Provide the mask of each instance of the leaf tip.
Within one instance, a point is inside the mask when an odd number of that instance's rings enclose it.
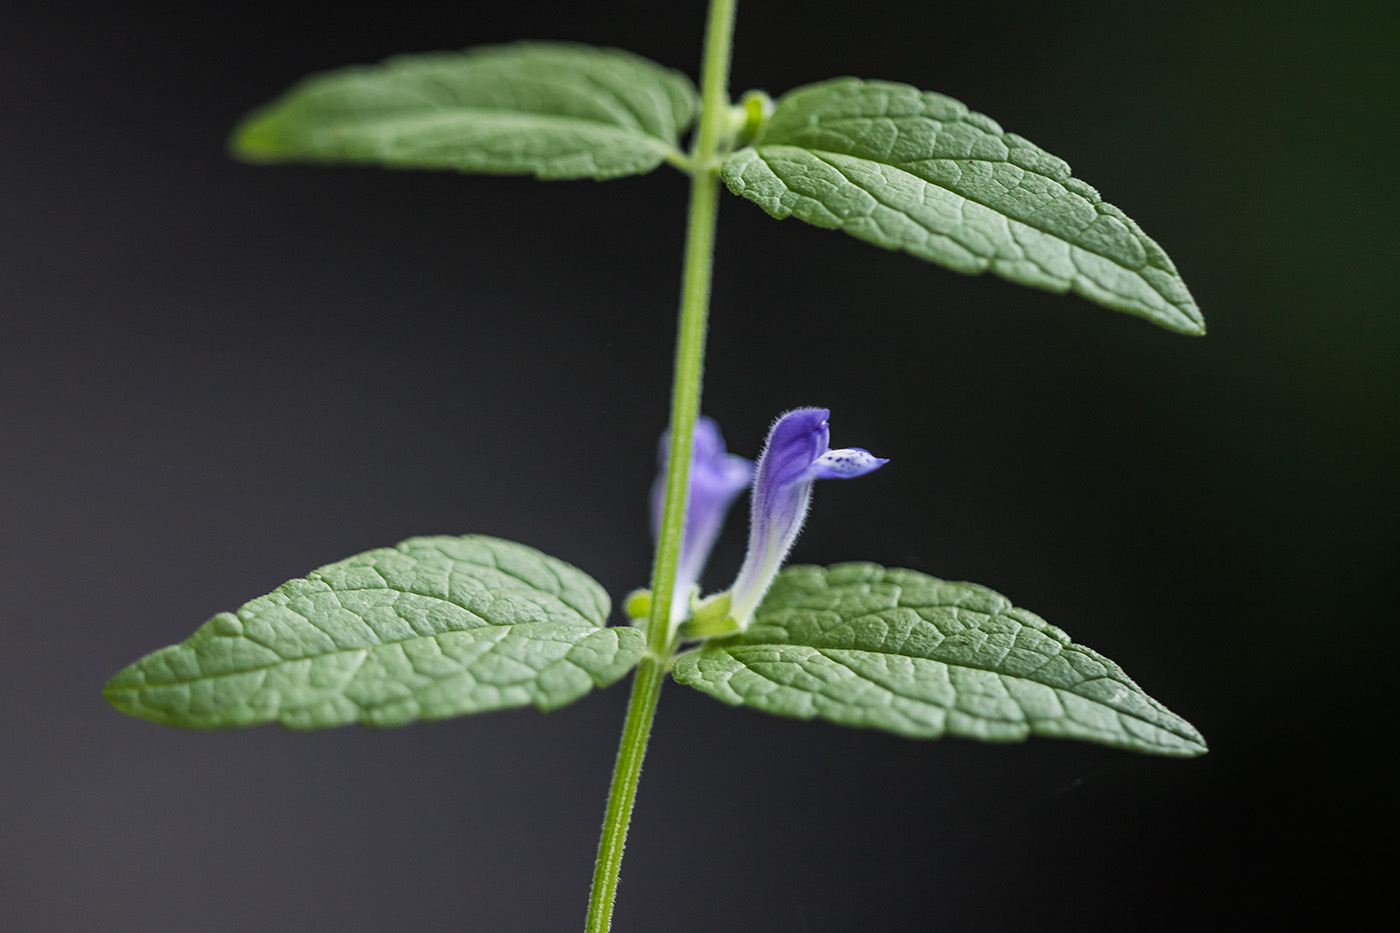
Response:
[[[229,152],[237,160],[252,163],[264,163],[278,161],[286,155],[286,140],[276,113],[265,108],[252,112],[238,124],[229,138]]]
[[[1186,321],[1176,329],[1185,336],[1198,337],[1206,336],[1207,330],[1205,319],[1198,308],[1193,304],[1188,308],[1183,309]]]
[[[1128,750],[1179,758],[1196,758],[1207,754],[1209,750],[1206,740],[1194,726],[1185,720],[1170,713],[1171,722],[1164,724],[1168,741],[1164,742],[1159,738],[1143,746],[1134,745],[1124,746]]]
[[[1076,292],[1096,303],[1144,319],[1172,333],[1190,337],[1204,337],[1207,332],[1205,320],[1197,305],[1192,300],[1174,301],[1148,307],[1132,304],[1120,303],[1110,300],[1101,300],[1092,295]]]
[[[1147,751],[1152,754],[1181,759],[1192,759],[1201,757],[1209,753],[1209,749],[1204,740],[1185,740],[1179,745],[1166,749],[1154,749],[1148,750],[1133,748],[1126,749],[1132,751]]]
[[[1162,261],[1166,264],[1170,279],[1159,284],[1158,293],[1162,301],[1155,314],[1150,315],[1151,319],[1174,332],[1187,336],[1198,337],[1206,335],[1206,321],[1197,302],[1170,261],[1162,253]],[[1131,308],[1120,308],[1131,313],[1135,313]],[[1148,241],[1152,246],[1160,251],[1156,244]]]
[[[1190,736],[1186,737],[1183,752],[1181,757],[1194,758],[1202,756],[1209,752],[1208,744],[1202,735],[1192,727]]]
[[[102,693],[105,700],[117,711],[140,718],[147,718],[142,712],[136,700],[137,691],[123,682],[131,668],[127,668],[117,673],[103,686]]]

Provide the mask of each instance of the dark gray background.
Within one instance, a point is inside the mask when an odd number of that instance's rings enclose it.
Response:
[[[1355,847],[1389,806],[1373,782],[1390,735],[1397,399],[1394,192],[1397,9],[1394,4],[867,3],[843,6],[744,1],[739,14],[733,89],[780,90],[841,73],[898,79],[954,95],[1061,156],[1172,254],[1208,316],[1210,337],[1188,340],[1078,300],[955,275],[724,198],[705,404],[737,450],[754,454],[773,415],[800,404],[831,407],[834,443],[869,447],[892,463],[860,482],[823,484],[796,560],[868,559],[993,586],[1121,663],[1147,690],[1203,729],[1213,754],[1183,763],[1046,740],[1002,748],[953,740],[922,743],[734,710],[674,685],[664,695],[620,890],[618,931],[732,931],[1181,929],[1205,917],[1300,918],[1308,907],[1344,908],[1376,869]],[[625,686],[544,717],[528,709],[386,732],[184,734],[118,715],[100,697],[104,679],[141,654],[317,565],[416,534],[482,532],[521,540],[579,565],[618,595],[643,582],[650,562],[643,504],[666,407],[686,183],[672,171],[597,185],[328,168],[251,168],[226,159],[223,140],[236,118],[307,72],[390,55],[533,36],[621,46],[695,73],[702,5],[521,3],[487,12],[466,3],[165,5],[84,3],[14,4],[0,15],[0,626],[0,927],[22,931],[570,930],[580,927]],[[723,587],[742,557],[741,518],[720,547],[709,584]]]

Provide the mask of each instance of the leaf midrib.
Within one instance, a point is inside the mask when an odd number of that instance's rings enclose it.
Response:
[[[147,680],[139,685],[125,685],[109,688],[112,692],[125,691],[138,691],[159,687],[184,686],[203,681],[270,671],[282,665],[313,661],[337,655],[363,653],[367,656],[378,648],[397,647],[418,640],[435,640],[447,634],[466,633],[490,630],[512,630],[532,626],[555,626],[569,628],[588,629],[588,634],[606,630],[607,626],[597,627],[555,622],[540,621],[494,625],[484,625],[379,642],[375,644],[351,648],[339,648],[293,658],[279,657],[278,661],[244,668],[239,670],[199,675],[188,679],[177,679],[154,682]],[[255,640],[245,634],[216,637],[244,638],[270,651],[274,649]]]
[[[947,668],[960,668],[994,674],[999,677],[1021,680],[1057,691],[1063,691],[1112,711],[1115,715],[1122,716],[1164,731],[1193,744],[1200,744],[1199,738],[1181,733],[1173,728],[1114,707],[1097,698],[1085,696],[1072,688],[1053,685],[1027,677],[977,665],[954,663],[933,658],[868,649],[826,647],[789,642],[716,646],[733,657],[731,648],[782,647],[805,648],[816,652],[851,673],[855,678],[873,683],[891,694],[910,701],[936,705],[929,700],[904,694],[855,670],[839,658],[831,656],[828,652],[845,652],[877,657],[900,657],[927,661],[940,664]],[[1007,719],[959,710],[968,715],[983,719],[1030,725],[1031,718]],[[791,684],[784,684],[769,677],[739,658],[734,657],[744,668],[772,683],[791,689]],[[1078,685],[1104,680],[1123,686],[1132,686],[1105,675],[1080,681]],[[1063,653],[1063,646],[1055,656]]]
[[[790,629],[784,624],[775,622],[763,623],[761,616],[756,622],[784,632],[789,640],[778,642],[743,642],[730,646],[716,645],[726,649],[732,647],[788,646],[810,648],[819,652],[832,651],[848,651],[873,655],[925,660],[944,665],[995,674],[1000,677],[1010,677],[1058,690],[1065,690],[1090,701],[1103,704],[1101,700],[1077,693],[1073,688],[1059,686],[1032,679],[1031,675],[1055,659],[1071,651],[1109,669],[1116,666],[1090,648],[1070,641],[1063,642],[1045,632],[1055,627],[1046,622],[1042,628],[1003,612],[991,612],[951,603],[908,604],[900,601],[904,595],[901,591],[894,605],[882,607],[886,610],[909,609],[942,635],[942,640],[934,647],[935,651],[953,637],[922,616],[923,610],[946,610],[969,613],[984,621],[1005,619],[1018,626],[1018,630],[1027,629],[1041,634],[1054,643],[1056,650],[1026,674],[1009,673],[990,666],[949,661],[904,652],[865,648],[805,644],[792,640]],[[847,617],[834,610],[799,606],[783,606],[779,611],[831,612],[839,618],[842,626],[852,626],[866,619],[880,618],[877,612],[865,612],[853,617]],[[1129,679],[1126,683],[1106,674],[1078,681],[1078,685],[1104,680],[1123,686],[1140,695],[1154,707],[1161,706]],[[976,629],[984,635],[990,634],[978,622]]]
[[[1164,306],[1185,324],[1194,328],[1198,324],[1160,290],[1155,283],[1140,273],[1142,268],[1159,268],[1148,263],[1136,268],[1127,266],[1117,259],[1092,248],[1071,242],[1059,234],[1029,221],[1016,218],[983,201],[926,179],[903,167],[907,164],[825,149],[819,149],[787,143],[768,143],[753,148],[755,153],[788,191],[793,190],[766,158],[763,149],[788,148],[812,154],[837,172],[851,184],[876,200],[879,204],[915,221],[920,228],[935,236],[947,236],[931,229],[898,206],[888,203],[872,191],[857,182],[829,157],[836,156],[866,161],[898,171],[923,185],[946,192],[965,201],[976,204],[1011,222],[1015,222],[1061,242],[1074,249],[1080,249],[1112,264],[1144,282],[1161,300]],[[958,162],[979,162],[987,164],[1011,163],[1007,160],[968,158],[946,160]],[[1053,182],[1072,194],[1058,179],[1021,167],[1025,171]],[[1099,203],[1090,202],[1097,216],[1106,216],[1097,211]],[[1043,269],[1040,263],[1026,255],[1026,258]],[[989,269],[995,257],[986,257]],[[1119,295],[1126,302],[1130,297]],[[1141,243],[1141,236],[1134,236]],[[1076,274],[1083,273],[1076,267]],[[841,227],[847,226],[843,219]],[[1105,287],[1096,280],[1095,284]]]
[[[400,110],[388,115],[369,115],[357,114],[353,126],[357,128],[369,126],[379,128],[397,121],[407,121],[428,117],[442,117],[444,123],[450,123],[457,117],[480,119],[484,116],[519,119],[568,124],[593,130],[605,130],[617,135],[637,139],[666,151],[675,149],[671,143],[643,129],[585,117],[490,107],[471,107],[455,105],[448,107],[428,107]],[[338,124],[347,117],[327,118],[318,133],[344,135],[344,127]]]
[[[882,200],[873,192],[862,186],[839,165],[834,162],[831,157],[838,156],[866,161],[896,170],[924,185],[946,192],[961,199],[978,205],[1010,221],[1022,224],[1040,233],[1105,259],[1128,272],[1137,275],[1139,270],[1127,266],[1113,258],[1089,248],[1072,243],[1061,235],[1040,225],[1014,217],[984,201],[927,179],[905,168],[910,162],[896,162],[838,151],[780,144],[773,145],[785,145],[811,153],[842,175],[848,182],[869,194],[883,206],[893,209],[897,207]],[[988,164],[1013,164],[1006,160],[994,160],[969,157],[947,159],[942,161],[965,162],[978,162]],[[1068,194],[1074,195],[1060,181],[1028,169],[1022,169],[1059,185]],[[1090,202],[1095,209],[1095,216],[1101,216],[1097,210],[1098,205]],[[929,233],[938,233],[920,223]],[[901,209],[900,214],[910,216]],[[929,157],[932,161],[938,157]]]

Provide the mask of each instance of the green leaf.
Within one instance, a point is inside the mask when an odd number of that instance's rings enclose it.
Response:
[[[531,704],[543,710],[557,708],[622,677],[638,662],[645,644],[640,630],[605,626],[611,602],[597,582],[570,565],[522,545],[485,536],[415,538],[330,564],[204,624],[187,641],[152,653],[115,675],[104,691],[108,700],[124,712],[165,724],[199,729],[244,726],[274,721],[295,729],[313,729],[352,723],[387,726]]]
[[[1204,334],[1204,319],[1169,258],[1135,223],[1086,184],[1070,176],[1069,165],[951,98],[902,84],[841,78],[793,90],[779,101],[757,145],[728,155],[721,170],[729,188],[779,219],[792,215],[818,226],[838,229],[884,248],[901,250],[962,273],[990,272],[1010,281],[1058,292],[1072,291],[1099,304],[1145,318],[1181,334]]]
[[[521,43],[397,57],[376,66],[353,67],[309,77],[269,106],[251,115],[234,133],[234,154],[251,161],[365,162],[400,168],[427,168],[507,174],[533,174],[541,178],[609,178],[651,171],[667,158],[679,158],[678,137],[693,122],[697,95],[688,77],[628,52],[572,44]]]
[[[1141,752],[1181,757],[1201,755],[1208,749],[1198,731],[1143,692],[1115,663],[1071,641],[1065,633],[985,587],[862,562],[828,567],[790,566],[778,577],[747,632],[681,655],[672,670],[676,679],[727,702],[803,719],[819,717],[839,724],[879,729],[918,739],[948,734],[996,742],[1019,741],[1032,734],[1089,741]]]

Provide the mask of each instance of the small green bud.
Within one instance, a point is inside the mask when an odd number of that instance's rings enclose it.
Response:
[[[633,624],[645,623],[650,614],[652,593],[650,589],[637,589],[628,594],[624,601],[624,610]]]

